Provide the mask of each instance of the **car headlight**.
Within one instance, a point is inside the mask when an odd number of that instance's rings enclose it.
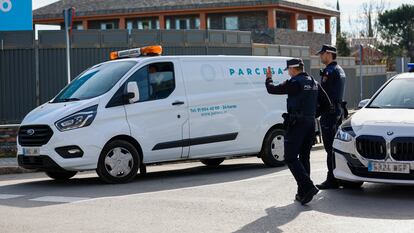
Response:
[[[337,132],[337,133],[335,137],[336,139],[346,142],[348,142],[352,141],[352,137],[349,133],[344,131],[341,129],[340,128]]]
[[[342,140],[340,141],[348,142],[352,141],[352,138],[356,136],[356,135],[351,125],[351,118],[345,120],[339,128],[335,136],[335,139]]]
[[[71,130],[88,126],[92,123],[97,113],[97,109],[98,105],[94,105],[96,106],[89,107],[73,114],[62,119],[56,122],[55,125],[59,131],[64,131]]]

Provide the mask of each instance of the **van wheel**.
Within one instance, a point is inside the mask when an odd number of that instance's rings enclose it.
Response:
[[[127,182],[131,180],[136,176],[141,163],[139,154],[137,150],[133,145],[128,142],[121,140],[116,140],[107,144],[103,149],[99,158],[96,172],[103,181],[107,183],[123,183]]]
[[[60,171],[56,172],[46,172],[45,171],[46,175],[55,180],[67,180],[71,178],[77,174],[77,172],[75,171]]]
[[[346,189],[360,189],[364,182],[354,182],[342,180],[338,180],[339,185]]]
[[[261,154],[261,158],[265,165],[266,165],[270,167],[278,167],[283,166],[285,165],[284,160],[284,139],[285,131],[280,129],[275,128],[271,132],[267,134],[266,138],[265,138]]]
[[[208,167],[217,167],[226,159],[222,158],[215,158],[213,159],[205,159],[199,161]]]

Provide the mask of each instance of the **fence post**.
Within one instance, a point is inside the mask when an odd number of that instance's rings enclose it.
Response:
[[[39,50],[38,41],[36,40],[34,45],[35,59],[35,69],[36,87],[36,106],[40,106],[40,77],[39,57]]]

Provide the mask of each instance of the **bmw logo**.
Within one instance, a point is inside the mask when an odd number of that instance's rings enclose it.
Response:
[[[388,131],[387,134],[389,136],[391,136],[395,133],[392,131]]]
[[[27,134],[31,136],[34,135],[35,132],[34,129],[28,129],[26,132]]]

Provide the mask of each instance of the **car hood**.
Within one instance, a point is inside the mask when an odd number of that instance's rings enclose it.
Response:
[[[81,110],[95,105],[99,103],[99,98],[94,98],[92,99],[60,103],[46,103],[36,108],[29,113],[22,121],[21,125],[44,124],[49,125],[53,125],[57,121],[63,118]]]
[[[396,134],[403,135],[413,135],[414,125],[414,109],[377,109],[363,108],[354,114],[351,119],[351,124],[354,131],[357,135],[363,134],[386,135],[386,133],[392,132],[392,135]]]

